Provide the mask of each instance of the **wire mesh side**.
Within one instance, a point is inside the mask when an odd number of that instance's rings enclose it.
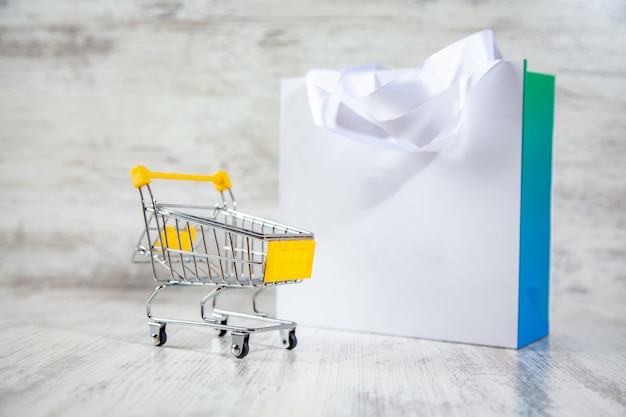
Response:
[[[137,253],[151,258],[155,280],[171,282],[205,283],[248,286],[262,286],[267,255],[268,240],[277,239],[308,238],[313,236],[308,232],[283,225],[221,206],[209,207],[157,204],[150,187],[146,185],[145,190],[140,189],[146,228],[143,240],[137,247]]]
[[[178,218],[167,214],[158,213],[153,216],[153,220],[146,235],[150,241],[151,254],[153,261],[168,270],[170,276],[165,276],[162,270],[156,280],[167,281],[198,282],[218,284],[255,286],[263,284],[263,275],[267,249],[267,243],[261,239],[226,230],[217,226],[200,223]]]
[[[282,235],[286,238],[302,238],[313,237],[310,232],[281,224],[234,210],[228,209],[216,208],[213,215],[215,219],[225,224],[231,225],[255,233],[257,233],[266,237],[271,236],[275,238]]]

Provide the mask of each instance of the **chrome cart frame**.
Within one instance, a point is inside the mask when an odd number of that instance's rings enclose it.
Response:
[[[315,241],[312,233],[239,212],[231,188],[230,180],[223,170],[209,176],[152,172],[141,166],[135,166],[131,172],[131,178],[140,195],[145,229],[136,246],[133,262],[151,262],[155,279],[159,284],[146,300],[146,312],[149,319],[150,338],[157,347],[166,343],[166,324],[204,326],[216,329],[220,337],[230,332],[232,337],[231,352],[239,359],[249,354],[249,336],[254,333],[279,331],[283,343],[287,349],[294,349],[297,343],[295,322],[271,317],[257,309],[257,298],[266,287],[297,283],[311,276]],[[221,202],[213,206],[159,203],[156,199],[151,186],[151,179],[198,181],[212,182],[221,196]],[[200,286],[209,285],[214,288],[200,300],[200,320],[186,320],[153,315],[152,305],[157,295],[170,288]],[[256,288],[251,298],[253,313],[247,313],[216,308],[217,297],[224,292],[242,288]],[[258,326],[234,325],[228,322],[231,317],[257,322]]]

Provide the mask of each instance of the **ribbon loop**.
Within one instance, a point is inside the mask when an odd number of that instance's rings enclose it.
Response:
[[[461,124],[461,118],[466,99],[475,87],[488,72],[503,60],[490,30],[484,30],[457,41],[429,57],[418,67],[401,70],[390,70],[377,63],[351,67],[342,70],[312,69],[306,75],[307,92],[313,119],[317,125],[357,141],[379,147],[412,151],[437,151],[442,149],[453,139]]]

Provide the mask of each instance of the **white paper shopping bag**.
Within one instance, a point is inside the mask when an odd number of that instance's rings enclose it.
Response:
[[[489,30],[465,38],[429,58],[419,67],[406,70],[386,70],[376,65],[357,67],[341,71],[317,70],[302,78],[282,81],[280,184],[281,221],[300,225],[315,232],[318,243],[313,275],[305,293],[282,287],[278,294],[277,312],[309,325],[516,348],[548,334],[548,305],[551,147],[554,77],[525,72],[525,62],[502,60]]]

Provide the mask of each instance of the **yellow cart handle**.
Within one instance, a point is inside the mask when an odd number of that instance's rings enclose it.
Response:
[[[211,175],[178,174],[172,173],[153,172],[147,169],[145,166],[138,165],[131,168],[131,179],[135,187],[139,188],[150,183],[152,179],[184,180],[191,181],[197,181],[212,182],[217,190],[220,192],[231,188],[231,183],[227,173],[224,171],[218,171]]]

